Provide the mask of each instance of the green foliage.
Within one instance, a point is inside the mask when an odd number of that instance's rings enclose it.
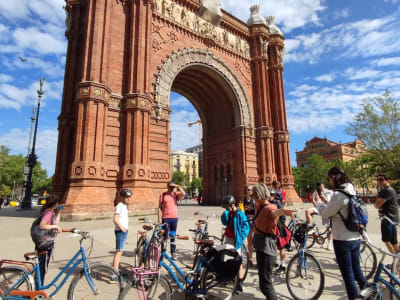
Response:
[[[193,191],[198,190],[196,191],[201,192],[202,190],[202,178],[196,178],[198,177],[194,178],[193,179],[190,185],[191,191]]]
[[[176,184],[181,185],[179,186],[183,186],[185,185],[185,181],[186,177],[185,173],[184,173],[180,171],[175,171],[172,175],[172,181]]]
[[[13,185],[21,187],[23,184],[24,179],[23,170],[26,162],[26,158],[21,155],[9,155],[10,150],[6,147],[4,145],[0,145],[0,196],[10,196],[12,192]],[[41,194],[44,190],[51,191],[52,187],[51,178],[47,178],[47,171],[41,168],[41,163],[38,161],[33,170],[33,188],[32,192]]]
[[[381,96],[364,99],[362,105],[362,111],[355,116],[354,121],[349,124],[346,128],[346,133],[364,141],[371,156],[372,160],[372,165],[375,166],[375,171],[386,173],[394,178],[400,178],[400,100],[394,99],[388,90]]]

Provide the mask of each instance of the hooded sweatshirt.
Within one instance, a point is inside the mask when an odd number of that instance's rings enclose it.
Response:
[[[334,240],[347,241],[357,240],[360,239],[360,235],[358,232],[354,232],[348,231],[341,217],[338,212],[340,212],[344,219],[346,219],[348,215],[348,208],[349,198],[343,193],[337,190],[342,190],[351,195],[355,195],[356,193],[352,184],[350,183],[346,183],[339,186],[333,193],[329,202],[325,206],[321,206],[317,208],[322,218],[331,218],[332,224],[332,234]]]

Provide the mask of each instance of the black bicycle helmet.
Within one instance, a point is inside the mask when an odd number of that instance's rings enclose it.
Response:
[[[226,209],[227,208],[231,205],[235,203],[235,199],[233,195],[225,195],[223,198],[222,203],[222,207]]]
[[[125,198],[130,197],[132,196],[132,193],[130,189],[122,189],[120,192],[120,196],[122,197],[127,197]]]

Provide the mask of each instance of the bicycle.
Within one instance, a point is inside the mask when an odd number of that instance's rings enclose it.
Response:
[[[315,226],[304,223],[297,223],[296,226],[298,232],[294,234],[295,237],[300,246],[297,253],[290,260],[288,264],[286,276],[286,284],[290,294],[295,300],[311,300],[318,299],[322,293],[324,287],[325,279],[324,273],[322,267],[316,258],[311,254],[307,252],[307,247],[306,245],[308,233]]]
[[[88,259],[93,248],[93,236],[87,232],[81,232],[76,229],[71,231],[75,236],[80,237],[80,248],[67,264],[56,276],[49,284],[45,285],[41,282],[40,270],[37,258],[47,252],[33,252],[24,254],[25,259],[35,261],[27,263],[16,261],[4,260],[0,261],[0,265],[8,264],[0,269],[0,294],[3,300],[12,300],[32,299],[36,300],[47,299],[52,299],[64,285],[68,279],[81,263],[84,268],[74,276],[69,286],[67,300],[73,300],[90,299],[94,298],[99,299],[109,299],[116,298],[121,290],[122,280],[118,272],[110,266],[100,262],[89,263]],[[88,248],[89,256],[87,256],[84,246],[82,244],[85,239],[90,239],[90,245]],[[110,282],[110,277],[115,274],[118,279],[115,284]],[[47,290],[54,287],[54,291],[48,293]]]
[[[373,299],[382,299],[382,291],[379,284],[383,284],[389,291],[390,295],[390,299],[393,300],[395,296],[397,300],[400,299],[400,292],[396,288],[396,286],[400,286],[399,272],[400,270],[399,262],[400,254],[393,254],[383,249],[378,247],[372,243],[368,236],[365,230],[362,234],[364,240],[366,244],[378,250],[382,255],[381,259],[379,263],[375,274],[374,279],[372,284],[368,284],[367,288],[363,289],[360,293],[360,296],[364,299],[372,300]],[[387,255],[393,258],[393,262],[390,271],[384,264],[384,260]],[[386,280],[382,277],[382,273],[384,273],[390,278],[390,282]]]
[[[138,299],[142,300],[151,299],[161,299],[170,300],[172,296],[172,290],[170,284],[164,275],[160,275],[160,257],[161,249],[160,251],[161,244],[165,230],[162,228],[168,225],[166,224],[160,224],[154,223],[151,225],[142,225],[146,232],[145,247],[140,249],[143,253],[138,255],[143,258],[141,266],[132,267],[133,280],[124,288],[119,297],[119,299]],[[147,232],[153,229],[154,228],[151,239],[147,241]],[[141,218],[142,221],[149,222],[146,218]]]

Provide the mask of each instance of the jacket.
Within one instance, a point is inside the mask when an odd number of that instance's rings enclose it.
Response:
[[[322,218],[330,218],[332,223],[332,234],[334,240],[345,241],[349,241],[356,240],[360,239],[360,235],[358,232],[354,232],[348,231],[341,217],[338,213],[339,210],[345,220],[348,215],[348,208],[349,198],[344,194],[336,190],[342,190],[351,195],[355,195],[356,193],[352,184],[350,183],[345,183],[337,188],[333,193],[329,201],[325,206],[316,207]]]
[[[242,210],[238,209],[237,210],[234,219],[234,224],[235,244],[235,248],[239,250],[242,246],[248,235],[250,230],[250,226],[246,216]],[[229,210],[225,210],[222,214],[221,217],[221,221],[224,226],[228,225],[229,214]]]

